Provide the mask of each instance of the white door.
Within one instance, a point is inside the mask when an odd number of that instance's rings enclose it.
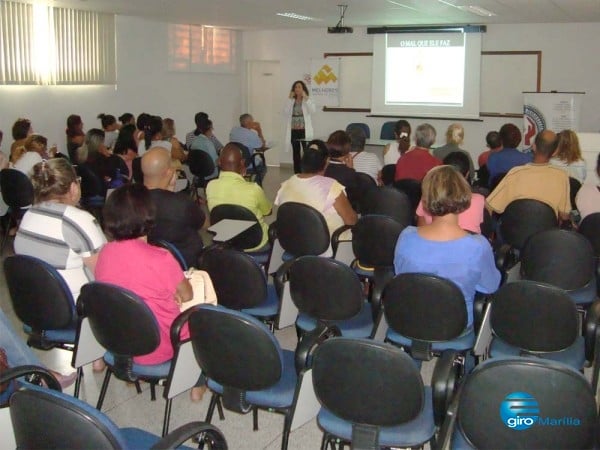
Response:
[[[247,88],[247,112],[251,114],[256,121],[260,122],[265,140],[271,148],[265,154],[268,165],[279,166],[281,146],[283,135],[281,111],[284,104],[286,91],[281,89],[280,80],[280,63],[276,61],[249,61],[247,68],[248,81]]]

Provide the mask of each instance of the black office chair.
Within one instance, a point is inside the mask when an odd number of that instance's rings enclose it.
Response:
[[[598,427],[598,415],[594,394],[589,383],[582,374],[561,364],[536,358],[520,358],[516,359],[489,360],[480,365],[467,377],[450,409],[440,435],[440,448],[467,449],[513,449],[518,448],[589,449],[597,447]]]
[[[205,189],[208,182],[207,178],[213,174],[215,170],[215,163],[210,155],[205,151],[197,149],[189,150],[187,161],[190,171],[194,177],[190,187],[191,189],[191,195],[193,199],[198,199],[198,189],[201,188]]]
[[[343,446],[350,444],[352,448],[373,449],[396,447],[409,448],[423,447],[429,440],[435,446],[435,426],[431,388],[424,386],[419,371],[407,354],[390,345],[363,339],[336,338],[326,341],[316,349],[313,360],[313,382],[316,396],[323,405],[316,420],[323,431],[321,449],[334,448],[339,440]]]
[[[382,301],[386,322],[389,327],[385,340],[405,349],[417,362],[430,360],[446,351],[454,350],[460,353],[463,367],[468,368],[472,365],[471,361],[467,362],[475,342],[473,327],[467,327],[468,315],[464,296],[458,286],[448,280],[432,274],[412,273],[405,273],[398,275],[388,282],[383,292]]]
[[[401,224],[405,227],[414,223],[414,211],[410,199],[406,193],[393,188],[384,186],[375,189],[371,189],[365,193],[361,206],[361,215],[384,215],[392,218]]]
[[[365,135],[366,139],[370,139],[370,130],[369,126],[365,123],[349,123],[346,128],[346,132],[350,132],[353,129],[357,129],[362,131]]]
[[[143,184],[143,174],[141,166],[141,157],[137,157],[132,160],[132,178],[135,183],[139,184]]]
[[[0,374],[0,405],[0,409],[9,407],[9,401],[12,395],[18,390],[27,385],[40,385],[45,384],[46,387],[60,392],[62,391],[61,385],[54,376],[48,369],[39,366],[31,365],[22,365],[24,366],[10,367],[4,370]],[[0,415],[4,412],[0,410]],[[6,432],[10,433],[10,429]],[[6,444],[5,440],[2,444]]]
[[[395,138],[395,128],[396,122],[394,121],[388,121],[383,124],[381,128],[380,135],[380,139],[385,140],[394,140]]]
[[[255,181],[258,185],[262,186],[262,182],[267,171],[266,161],[264,152],[255,150],[251,155],[250,149],[244,145],[238,142],[231,142],[239,148],[246,163],[246,173],[245,178],[250,181]]]
[[[590,305],[596,298],[595,256],[593,248],[587,239],[580,234],[572,231],[554,229],[537,233],[529,238],[521,253],[521,278],[549,284],[565,290],[578,305]]]
[[[421,182],[417,180],[411,179],[401,179],[393,182],[393,187],[401,192],[405,193],[409,198],[413,213],[414,214],[421,200],[422,192],[421,186]]]
[[[24,330],[28,337],[27,345],[42,350],[48,350],[56,348],[73,351],[76,344],[77,315],[73,298],[70,290],[63,278],[56,269],[45,262],[34,257],[22,255],[8,256],[4,261],[4,271],[9,292],[14,311],[19,319],[24,325]],[[81,379],[83,371],[78,370],[77,382],[75,388],[75,396],[78,396]]]
[[[312,370],[308,365],[315,347],[331,335],[335,335],[335,331],[322,327],[300,344],[296,352],[281,349],[277,340],[265,325],[247,314],[218,306],[203,305],[193,308],[188,321],[195,357],[204,374],[208,377],[208,387],[213,392],[205,421],[211,422],[215,407],[222,403],[227,409],[244,414],[253,411],[253,429],[258,430],[258,408],[285,415],[281,448],[287,449],[290,431],[314,418],[319,408],[312,391]]]
[[[223,204],[213,207],[210,213],[210,222],[213,225],[224,219],[242,220],[255,222],[252,226],[227,242],[231,246],[236,249],[241,251],[245,251],[257,261],[260,265],[268,266],[271,249],[268,245],[258,251],[246,251],[255,248],[263,241],[263,230],[257,218],[252,211],[240,205],[228,204]]]
[[[174,351],[174,358],[161,364],[147,365],[138,364],[133,361],[134,357],[149,354],[157,348],[161,338],[157,321],[149,307],[134,293],[120,287],[94,281],[83,286],[77,305],[81,320],[86,319],[96,340],[106,351],[103,358],[107,365],[107,369],[96,408],[101,410],[111,377],[113,374],[119,379],[129,382],[147,381],[151,388],[151,399],[155,400],[155,386],[160,382],[166,382],[164,396],[166,401],[162,436],[168,434],[172,399],[175,394],[170,391],[170,386],[175,375],[175,367],[179,365],[177,358],[181,343],[179,339],[180,331],[190,312],[184,312],[173,322],[170,332],[171,341]],[[179,393],[192,387],[199,377],[199,371],[189,385],[180,388]],[[140,393],[139,385],[135,385]]]
[[[570,193],[570,202],[572,211],[577,209],[577,205],[576,204],[575,199],[582,185],[580,181],[575,178],[571,177],[569,177]]]
[[[294,260],[284,276],[289,281],[291,298],[298,310],[296,325],[299,337],[315,328],[319,322],[338,327],[342,335],[348,337],[369,337],[373,330],[373,316],[371,305],[366,301],[360,281],[358,277],[351,268],[340,262],[332,259],[315,256],[303,256]]]
[[[213,283],[219,304],[228,308],[242,311],[255,317],[267,324],[273,332],[275,319],[279,310],[279,299],[275,287],[267,282],[265,274],[256,261],[249,255],[237,250],[218,246],[212,246],[203,251],[199,258],[198,268],[207,271]]]
[[[166,448],[178,448],[187,441],[193,439],[211,449],[218,450],[227,450],[227,444],[223,434],[214,426],[201,422],[192,422],[184,425],[162,438],[139,428],[119,428],[105,415],[84,402],[55,390],[33,386],[28,387],[13,394],[10,401],[10,413],[17,448],[54,449],[58,448],[135,449]]]
[[[80,185],[81,187],[81,196],[80,203],[83,209],[87,210],[89,212],[97,219],[99,223],[102,223],[102,213],[107,191],[107,185],[93,170],[87,163],[74,166],[77,174],[81,179]]]
[[[585,236],[591,244],[594,252],[596,263],[597,295],[600,295],[600,213],[594,213],[585,217],[581,222],[578,228],[578,232]]]
[[[3,252],[5,243],[8,237],[9,232],[12,227],[18,226],[22,218],[34,201],[33,187],[27,175],[15,169],[4,169],[0,171],[0,190],[3,200],[9,208],[8,211],[8,220],[5,224],[4,234],[0,246],[0,254]]]
[[[362,208],[365,202],[364,197],[372,190],[377,189],[377,185],[375,181],[371,176],[365,173],[361,172],[356,172],[355,175],[356,184],[352,192],[348,192],[351,203],[354,209],[359,213],[363,213]]]

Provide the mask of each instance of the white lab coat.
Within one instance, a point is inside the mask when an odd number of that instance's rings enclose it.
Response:
[[[309,98],[302,101],[302,110],[304,118],[305,128],[305,138],[310,141],[313,137],[313,130],[311,116],[316,110],[316,106],[312,100]],[[284,142],[284,146],[285,152],[290,153],[292,152],[291,139],[291,125],[293,106],[295,101],[293,98],[287,100],[283,113],[283,115],[286,121],[286,130]]]

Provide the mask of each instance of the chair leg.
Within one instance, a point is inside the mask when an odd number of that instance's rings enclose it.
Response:
[[[327,434],[328,433],[324,432],[323,433],[320,450],[327,450],[328,443]]]
[[[151,401],[155,401],[156,399],[156,382],[150,382],[151,397]]]
[[[77,370],[77,374],[74,391],[74,396],[75,398],[79,398],[79,394],[82,380],[83,376],[83,369],[84,368],[80,367]]]
[[[207,423],[211,423],[214,412],[215,406],[216,408],[218,398],[218,394],[214,393],[213,393],[210,401],[209,406],[205,420]]]
[[[106,372],[101,389],[100,395],[96,407],[97,410],[101,411],[101,410],[108,386],[112,373],[109,367],[107,367]]]
[[[4,247],[9,234],[10,228],[11,230],[11,225],[13,221],[12,217],[9,212],[9,217],[7,221],[6,228],[6,229],[3,236],[2,241],[0,245],[0,255],[3,254]]]
[[[171,413],[172,399],[167,399],[166,402],[165,408],[165,412],[163,424],[162,437],[166,436],[167,435],[169,431],[169,427],[170,417]]]
[[[258,426],[258,409],[255,405],[253,408],[253,431],[257,431],[259,429]]]
[[[289,413],[285,415],[284,424],[284,426],[282,438],[282,442],[281,449],[283,450],[287,450],[292,419],[290,413]]]
[[[219,418],[221,421],[225,420],[225,418],[221,401],[219,396],[219,398],[217,400],[217,411],[218,409]]]
[[[141,386],[139,382],[139,380],[136,380],[134,384],[135,384],[137,394],[141,394],[142,392]]]

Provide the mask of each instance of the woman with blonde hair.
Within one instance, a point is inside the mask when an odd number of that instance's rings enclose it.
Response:
[[[163,121],[162,136],[163,140],[170,142],[172,146],[171,149],[171,157],[174,162],[179,162],[176,166],[181,167],[180,163],[184,162],[187,158],[187,154],[184,149],[182,143],[177,139],[176,134],[175,121],[171,118],[164,118]]]
[[[433,150],[433,155],[440,160],[444,160],[451,152],[461,152],[468,156],[469,160],[469,172],[472,176],[475,172],[474,165],[470,154],[465,150],[461,148],[464,141],[464,127],[459,123],[453,123],[448,126],[446,133],[446,144]]]
[[[587,174],[585,161],[582,156],[578,138],[576,133],[571,130],[564,130],[558,133],[559,141],[557,150],[553,158],[551,158],[550,163],[555,166],[560,167],[567,171],[570,177],[576,179],[583,184]]]
[[[29,174],[33,167],[44,159],[53,158],[56,154],[56,147],[54,146],[48,150],[47,147],[47,140],[44,136],[37,134],[32,134],[27,137],[23,145],[16,148],[13,154],[13,168],[18,170],[29,176]]]
[[[475,292],[492,293],[498,288],[501,276],[495,265],[492,249],[486,238],[480,235],[469,233],[459,226],[459,214],[468,209],[471,202],[471,189],[463,176],[451,166],[445,165],[432,168],[422,181],[422,196],[423,208],[432,218],[432,222],[419,227],[409,226],[402,231],[396,244],[394,256],[395,273],[430,273],[450,280],[460,288],[464,296],[468,315],[468,326],[472,326],[473,314],[473,303]]]

